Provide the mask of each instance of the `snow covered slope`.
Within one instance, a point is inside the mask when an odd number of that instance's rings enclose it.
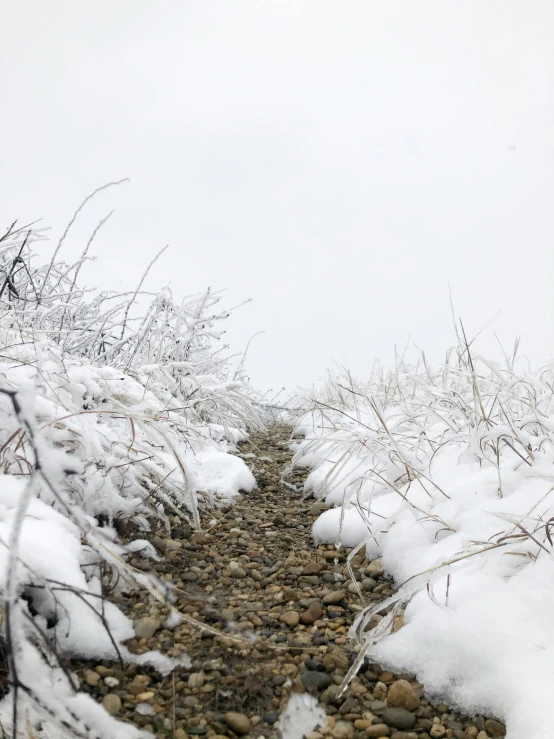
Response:
[[[254,478],[241,458],[228,454],[252,427],[261,425],[259,396],[250,388],[240,363],[230,362],[220,343],[221,325],[230,314],[218,308],[220,297],[209,291],[177,302],[167,289],[135,308],[141,290],[126,296],[80,290],[77,279],[87,251],[74,266],[57,261],[34,268],[31,249],[36,233],[12,227],[0,240],[0,592],[12,690],[0,705],[0,727],[12,736],[15,701],[18,732],[36,737],[140,737],[144,732],[116,721],[89,697],[78,692],[78,682],[60,667],[58,656],[122,659],[151,664],[165,673],[176,663],[157,653],[130,656],[122,642],[134,636],[132,621],[102,596],[106,576],[120,588],[144,587],[155,598],[172,600],[166,585],[128,566],[126,550],[118,543],[116,529],[124,521],[130,521],[138,539],[151,525],[183,519],[197,527],[199,507],[219,503],[255,486]],[[129,550],[146,549],[141,541],[130,544]]]
[[[399,589],[389,602],[405,606],[405,628],[387,636],[371,649],[373,657],[399,671],[412,671],[425,683],[426,689],[468,712],[487,712],[507,721],[509,739],[549,737],[554,723],[554,707],[548,697],[554,680],[554,568],[552,528],[554,524],[554,367],[519,374],[510,360],[503,368],[472,353],[463,340],[440,368],[399,366],[393,373],[376,375],[368,384],[354,383],[348,375],[331,377],[313,401],[313,409],[297,424],[296,463],[313,467],[305,489],[337,506],[319,517],[312,532],[316,540],[366,547],[368,558],[381,557],[385,570],[393,576]],[[373,612],[367,610],[360,619],[366,624]]]

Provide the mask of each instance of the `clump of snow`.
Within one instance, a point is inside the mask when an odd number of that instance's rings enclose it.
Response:
[[[289,699],[285,708],[279,718],[277,725],[283,739],[300,739],[312,731],[318,726],[322,727],[326,725],[327,719],[325,712],[318,704],[316,699],[312,695],[305,694],[293,693]]]
[[[368,384],[354,383],[349,376],[329,378],[326,386],[312,400],[312,410],[297,423],[295,463],[313,467],[304,490],[336,506],[320,515],[312,530],[315,540],[365,548],[368,559],[379,557],[400,590],[376,609],[380,611],[388,605],[405,606],[405,627],[369,646],[372,658],[398,671],[412,671],[425,683],[427,691],[471,714],[479,711],[506,720],[509,738],[548,736],[554,723],[554,709],[548,695],[554,676],[554,622],[550,615],[554,606],[554,548],[551,530],[554,525],[554,366],[518,374],[512,361],[501,367],[471,353],[464,340],[439,369],[401,364],[392,373],[375,375]],[[357,627],[351,632],[363,642],[373,634]],[[371,610],[361,615],[358,627],[369,621]]]
[[[190,664],[185,654],[178,662],[155,652],[134,656],[122,643],[135,635],[131,621],[102,595],[108,571],[118,589],[145,588],[153,599],[165,600],[171,608],[166,624],[176,626],[180,617],[171,606],[167,584],[126,565],[133,552],[145,558],[159,559],[154,547],[140,535],[125,548],[118,539],[118,529],[130,523],[133,530],[184,520],[198,528],[200,506],[215,505],[255,486],[254,479],[244,460],[230,454],[253,427],[261,426],[265,400],[251,389],[240,358],[238,365],[228,358],[221,343],[222,325],[231,313],[218,307],[221,296],[209,290],[177,302],[167,288],[150,298],[142,294],[143,275],[136,291],[126,296],[80,289],[78,278],[91,242],[75,265],[56,261],[65,233],[50,264],[34,267],[31,246],[42,235],[12,228],[0,238],[0,568],[0,601],[5,613],[3,625],[12,691],[0,704],[0,727],[10,735],[28,728],[37,737],[116,737],[135,739],[146,734],[126,724],[120,724],[89,696],[79,693],[76,679],[59,667],[58,656],[131,660],[167,673],[180,664]]]

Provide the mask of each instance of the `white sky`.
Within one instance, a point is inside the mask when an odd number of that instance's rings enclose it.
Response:
[[[266,330],[251,346],[249,369],[259,387],[308,384],[336,360],[346,359],[356,374],[367,375],[374,357],[391,362],[394,343],[403,347],[409,334],[436,360],[452,342],[448,285],[469,333],[474,333],[501,309],[493,327],[507,345],[522,333],[524,350],[536,364],[552,352],[554,197],[554,2],[548,0],[75,0],[21,0],[3,5],[0,51],[0,225],[42,217],[57,237],[82,198],[103,182],[128,176],[132,184],[105,193],[93,204],[69,243],[66,258],[76,257],[97,218],[116,208],[116,213],[96,242],[97,264],[88,269],[87,284],[113,288],[134,286],[154,252],[168,242],[171,248],[150,274],[150,289],[170,282],[176,295],[226,286],[229,304],[255,299],[236,315],[228,333],[235,349],[241,349],[254,331]],[[481,351],[495,351],[490,330],[480,344]]]

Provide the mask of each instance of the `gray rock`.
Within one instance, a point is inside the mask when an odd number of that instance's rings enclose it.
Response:
[[[301,680],[307,690],[323,690],[331,686],[333,682],[331,677],[328,674],[317,671],[308,671],[302,675]]]
[[[401,730],[409,730],[415,725],[416,719],[414,714],[402,708],[390,707],[385,710],[382,715],[383,722],[388,725]]]

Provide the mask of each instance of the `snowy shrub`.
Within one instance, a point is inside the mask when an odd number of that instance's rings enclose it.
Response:
[[[146,272],[134,292],[124,295],[80,289],[78,277],[93,239],[106,219],[100,223],[79,260],[72,265],[58,260],[66,230],[50,263],[35,265],[31,246],[45,234],[12,225],[0,239],[0,594],[3,607],[4,643],[12,689],[0,705],[0,724],[6,735],[44,737],[139,737],[145,734],[126,724],[120,724],[90,697],[79,692],[76,679],[62,667],[60,657],[76,656],[138,661],[168,673],[177,663],[155,652],[132,656],[122,643],[135,635],[129,618],[102,597],[106,578],[123,589],[141,587],[172,608],[169,586],[127,565],[128,554],[146,542],[136,541],[125,547],[118,541],[117,529],[140,533],[177,517],[198,528],[200,507],[216,504],[256,485],[243,460],[229,453],[251,428],[264,424],[264,400],[249,387],[241,359],[227,357],[219,339],[229,312],[219,307],[221,295],[208,291],[176,302],[168,288],[151,297],[141,291]]]
[[[429,367],[424,359],[413,367],[399,360],[395,370],[387,373],[377,368],[368,383],[355,382],[347,372],[329,374],[327,381],[311,399],[312,409],[298,422],[295,463],[312,466],[305,490],[336,505],[318,518],[313,529],[314,539],[347,547],[364,548],[369,559],[380,557],[385,570],[394,577],[398,590],[392,598],[363,610],[350,634],[360,642],[360,661],[366,653],[400,671],[414,671],[430,691],[469,712],[487,711],[507,720],[510,736],[548,736],[554,717],[548,695],[554,661],[554,622],[550,615],[554,606],[554,549],[551,531],[554,521],[554,367],[520,373],[513,355],[501,366],[476,354],[461,331],[459,344],[439,367]],[[391,634],[394,619],[405,608],[403,629]],[[366,631],[374,613],[388,614],[376,628]]]

